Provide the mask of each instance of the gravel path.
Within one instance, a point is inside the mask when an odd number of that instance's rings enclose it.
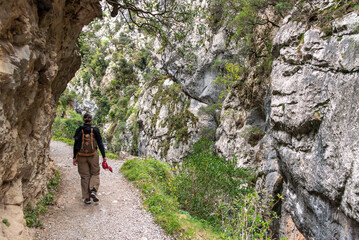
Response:
[[[51,157],[60,171],[61,175],[61,184],[55,205],[49,208],[48,213],[41,219],[45,229],[36,231],[36,239],[62,240],[103,239],[107,240],[111,239],[122,240],[162,240],[171,238],[165,235],[163,230],[155,224],[151,215],[143,209],[138,192],[119,172],[121,166],[124,161],[108,160],[109,165],[113,168],[114,173],[101,169],[100,179],[101,179],[99,194],[100,202],[95,204],[85,205],[81,199],[80,178],[76,168],[72,164],[72,147],[60,142],[53,141],[50,146],[51,152]]]

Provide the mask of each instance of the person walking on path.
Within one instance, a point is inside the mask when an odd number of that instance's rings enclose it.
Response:
[[[97,194],[100,184],[100,180],[99,176],[100,174],[99,155],[97,151],[97,146],[98,146],[102,155],[103,159],[103,164],[107,165],[106,164],[107,159],[106,157],[101,135],[99,129],[91,125],[92,120],[92,116],[86,112],[83,117],[84,125],[78,128],[74,136],[75,140],[74,145],[74,150],[73,165],[78,167],[78,171],[80,175],[81,179],[82,198],[84,199],[84,203],[89,204],[91,203],[91,197],[95,203],[99,201]]]

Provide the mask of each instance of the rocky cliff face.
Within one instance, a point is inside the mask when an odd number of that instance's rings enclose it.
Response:
[[[191,150],[193,143],[199,140],[199,128],[209,127],[214,121],[207,116],[199,114],[199,108],[206,105],[188,97],[181,89],[181,85],[165,78],[164,79],[144,88],[140,95],[135,107],[137,110],[128,120],[128,126],[138,125],[138,147],[140,156],[151,157],[173,164],[179,163]],[[136,122],[132,120],[136,118]]]
[[[25,239],[29,238],[23,226],[24,221],[22,210],[23,205],[43,191],[51,171],[51,162],[49,158],[49,144],[51,128],[58,99],[80,64],[80,59],[77,49],[76,40],[84,24],[88,23],[95,17],[100,15],[101,11],[98,1],[79,1],[73,2],[62,0],[56,2],[44,0],[35,1],[15,0],[0,2],[0,47],[0,164],[0,214],[2,218],[7,218],[11,224],[9,228],[2,224],[1,236],[10,239]]]
[[[214,81],[218,75],[219,71],[214,66],[216,61],[224,60],[232,57],[233,53],[230,48],[226,45],[229,39],[228,33],[225,27],[218,28],[212,28],[208,23],[208,19],[197,16],[191,26],[188,26],[188,31],[182,40],[178,41],[173,41],[170,46],[165,48],[159,54],[155,55],[156,68],[162,70],[175,81],[181,85],[184,92],[191,98],[207,104],[216,103],[223,89],[217,85]],[[192,5],[198,5],[204,12],[209,10],[211,1],[193,1]],[[162,48],[158,41],[154,48],[157,52]]]
[[[284,200],[281,206],[278,236],[290,239],[357,239],[359,232],[357,185],[358,166],[356,158],[357,154],[358,106],[358,31],[359,17],[356,12],[345,14],[345,9],[333,22],[315,23],[316,19],[336,8],[331,1],[318,1],[313,5],[318,11],[313,15],[315,20],[303,21],[296,14],[298,9],[285,19],[281,27],[275,34],[273,47],[274,61],[272,67],[271,79],[267,87],[267,93],[261,106],[248,108],[236,89],[227,96],[221,115],[221,124],[217,132],[218,140],[215,144],[221,153],[228,156],[238,155],[239,165],[256,166],[263,173],[256,185],[264,187],[271,193],[283,193]],[[250,130],[254,128],[263,131],[260,140],[251,143],[246,127]],[[296,228],[304,235],[299,233]]]
[[[359,173],[357,157],[358,153],[358,102],[359,36],[357,30],[359,15],[354,11],[334,21],[330,28],[329,34],[316,27],[295,21],[289,16],[286,20],[274,39],[274,46],[277,56],[273,64],[271,91],[271,111],[270,115],[272,130],[271,134],[276,144],[281,172],[285,179],[284,191],[286,196],[287,208],[302,233],[309,239],[359,239],[359,219],[357,186]]]

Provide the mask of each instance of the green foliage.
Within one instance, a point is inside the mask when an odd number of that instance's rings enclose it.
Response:
[[[306,16],[304,15],[298,17],[303,19],[304,20],[309,21],[313,19],[315,19],[314,24],[315,24],[320,27],[322,31],[325,35],[325,37],[328,37],[332,35],[333,31],[332,24],[334,20],[341,17],[357,8],[356,1],[343,1],[339,0],[341,1],[334,1],[337,3],[332,5],[332,7],[328,8],[323,11],[318,9],[316,9],[308,14],[305,15],[309,16],[306,18],[312,18],[310,19],[304,19],[302,18]]]
[[[63,142],[71,146],[75,145],[74,144],[74,139],[69,139],[65,137],[60,137],[52,136],[52,140],[57,141]]]
[[[155,220],[164,228],[167,233],[174,235],[176,239],[197,239],[196,236],[206,239],[270,239],[270,233],[269,226],[272,219],[276,217],[271,211],[272,207],[283,198],[279,194],[276,200],[263,198],[263,193],[254,191],[252,184],[254,177],[251,171],[236,167],[236,159],[230,160],[218,156],[212,153],[212,143],[203,139],[194,145],[194,150],[176,171],[177,175],[172,174],[167,164],[152,159],[142,160],[138,159],[127,161],[120,170],[128,180],[134,182],[135,186],[141,189],[143,194],[144,204],[151,213],[155,216]]]
[[[224,7],[226,11],[225,15],[230,19],[230,26],[236,31],[234,37],[238,38],[242,38],[246,36],[251,35],[255,32],[256,27],[262,25],[267,24],[271,24],[276,25],[276,23],[270,21],[268,17],[265,13],[265,10],[271,6],[275,6],[275,13],[283,17],[290,10],[291,10],[295,1],[291,0],[290,1],[278,0],[238,0],[231,2],[225,0],[223,1],[219,1]]]
[[[199,110],[199,114],[202,115],[207,115],[212,116],[217,126],[215,127],[218,127],[220,118],[220,113],[222,105],[222,103],[217,103],[213,104],[209,104],[206,106],[201,106]]]
[[[135,62],[135,66],[142,70],[145,70],[149,62],[151,56],[151,52],[147,49],[143,48],[135,54],[134,58]]]
[[[106,152],[106,157],[110,159],[116,159],[119,157],[117,155],[110,152]]]
[[[122,32],[121,32],[119,37],[118,40],[118,44],[119,44],[123,46],[129,45],[131,43],[131,39],[126,33]]]
[[[72,103],[76,100],[79,100],[79,98],[75,92],[73,91],[70,92],[67,88],[62,94],[60,97],[59,102],[60,105],[63,109],[65,111],[67,106],[71,103]]]
[[[200,128],[200,129],[198,133],[199,137],[202,138],[206,139],[210,141],[216,141],[216,130],[215,128],[203,127],[205,128]]]
[[[58,189],[60,182],[60,174],[58,170],[56,170],[53,178],[50,179],[47,185],[47,190],[48,192],[39,200],[35,206],[30,202],[25,208],[24,211],[24,217],[26,221],[26,225],[29,227],[36,228],[43,228],[43,226],[41,222],[38,218],[40,214],[42,214],[46,213],[48,209],[47,206],[52,205],[53,203],[54,197],[58,190]]]
[[[252,147],[256,145],[257,145],[258,142],[264,137],[265,133],[262,129],[256,126],[254,127],[248,126],[247,128],[246,126],[245,133],[241,136],[246,139],[246,140]]]
[[[224,74],[219,74],[214,82],[225,89],[222,93],[220,97],[221,98],[225,97],[235,84],[238,86],[245,87],[245,79],[243,75],[246,70],[247,70],[245,66],[240,66],[239,64],[235,63],[230,63],[230,62],[225,64],[225,67]]]
[[[251,187],[247,186],[251,175],[249,171],[240,168],[236,168],[236,159],[230,160],[225,159],[213,154],[212,143],[206,139],[202,139],[194,145],[193,152],[184,160],[177,176],[174,182],[177,190],[176,196],[184,209],[197,216],[210,221],[220,222],[219,208],[217,209],[219,198],[227,202],[238,196],[241,196],[248,192],[252,191]]]
[[[129,85],[124,89],[124,93],[125,97],[130,98],[134,93],[138,91],[139,88],[138,85]]]
[[[144,199],[143,203],[146,207],[154,216],[155,220],[166,232],[166,233],[174,235],[176,239],[196,239],[200,236],[206,239],[219,239],[219,235],[214,232],[207,224],[190,216],[188,213],[179,210],[176,198],[168,194],[168,192],[172,187],[169,183],[173,181],[173,176],[167,164],[151,159],[143,160],[135,159],[125,162],[120,170],[128,180],[133,182],[135,186],[141,189]]]
[[[105,122],[106,117],[108,114],[110,110],[111,105],[109,100],[107,96],[99,94],[99,96],[96,96],[96,100],[98,108],[96,111],[93,122],[98,125],[100,125]]]
[[[64,139],[73,139],[73,137],[75,133],[77,128],[83,124],[82,116],[74,111],[69,111],[68,109],[67,114],[71,115],[70,116],[70,118],[66,118],[56,117],[53,124],[52,129],[52,134],[53,138],[61,141],[65,141],[69,142],[68,141]]]
[[[3,218],[2,221],[3,224],[4,222],[5,226],[10,227],[11,224],[10,223],[8,220],[9,219]]]
[[[135,71],[134,70],[134,65],[133,63],[126,60],[123,56],[119,55],[118,57],[117,55],[117,59],[113,59],[114,63],[115,63],[111,68],[115,75],[115,79],[111,81],[111,86],[114,88],[121,88],[128,85],[136,85],[139,83],[138,82]]]
[[[95,77],[96,81],[99,83],[100,83],[102,78],[105,74],[106,73],[106,69],[109,63],[108,60],[105,60],[106,55],[107,54],[99,49],[98,48],[94,55],[92,55],[92,59],[89,65],[90,70],[90,74]]]
[[[283,197],[280,195],[277,196],[277,200],[271,199],[267,200],[261,196],[255,191],[246,195],[240,199],[236,199],[230,203],[225,202],[221,201],[219,207],[224,214],[222,216],[222,225],[225,232],[230,232],[231,238],[236,239],[241,239],[245,240],[254,239],[270,239],[271,235],[270,228],[271,221],[278,216],[271,210]],[[268,220],[264,220],[265,217]],[[230,213],[232,214],[225,214]]]
[[[179,173],[170,184],[171,186],[171,193],[177,198],[181,208],[189,212],[190,214],[205,220],[222,230],[224,236],[229,239],[269,239],[269,225],[273,217],[271,210],[273,206],[273,201],[259,196],[252,186],[254,179],[252,171],[236,167],[236,159],[229,160],[213,154],[212,143],[204,138],[195,144],[193,152],[183,162],[181,166],[178,170]]]

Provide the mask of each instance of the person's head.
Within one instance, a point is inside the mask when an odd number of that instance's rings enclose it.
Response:
[[[83,120],[85,124],[90,124],[92,121],[92,117],[89,113],[85,113],[83,116]]]

